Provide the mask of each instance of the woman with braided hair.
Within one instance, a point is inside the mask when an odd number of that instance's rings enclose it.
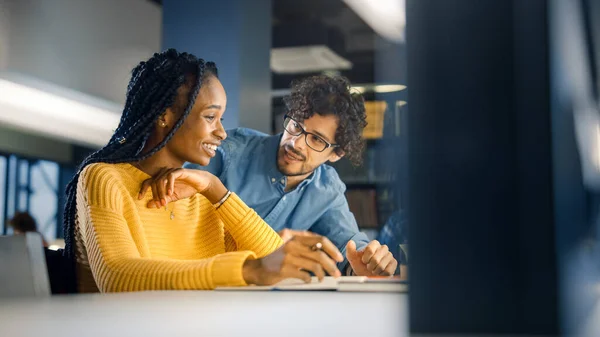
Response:
[[[310,282],[310,272],[322,279],[326,273],[333,276],[341,275],[334,264],[342,260],[341,254],[329,240],[318,235],[298,237],[285,243],[265,222],[236,195],[227,190],[218,178],[208,172],[181,168],[186,161],[207,166],[226,134],[221,121],[226,105],[226,96],[215,65],[189,54],[170,49],[142,62],[133,70],[120,123],[107,145],[85,159],[67,187],[67,199],[64,214],[65,255],[75,258],[79,292],[105,292],[178,289],[212,289],[219,286],[268,285],[286,278],[299,278]]]

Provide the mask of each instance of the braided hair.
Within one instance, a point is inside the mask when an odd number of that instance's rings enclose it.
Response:
[[[81,163],[74,176],[66,188],[66,201],[63,217],[63,225],[65,244],[65,255],[71,258],[74,254],[74,237],[76,206],[76,191],[79,177],[83,169],[90,164],[101,162],[112,164],[144,160],[161,150],[183,123],[193,106],[203,81],[211,76],[219,77],[215,63],[205,61],[185,52],[181,53],[172,48],[160,53],[156,53],[148,60],[142,62],[132,70],[132,76],[127,88],[125,106],[118,126],[107,145],[90,155]],[[179,113],[180,117],[166,137],[157,146],[142,153],[145,145],[153,130],[155,124],[169,106]]]

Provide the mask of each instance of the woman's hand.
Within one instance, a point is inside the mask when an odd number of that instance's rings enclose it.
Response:
[[[289,240],[276,251],[262,258],[253,260],[248,260],[244,263],[243,272],[243,276],[247,284],[266,285],[271,285],[287,278],[296,278],[301,279],[308,283],[312,282],[310,272],[311,272],[321,280],[328,274],[335,277],[342,276],[336,266],[336,262],[343,262],[343,257],[339,250],[327,238],[313,233],[307,232],[302,236],[296,236]]]
[[[201,193],[213,203],[218,202],[227,192],[227,190],[217,177],[210,173],[205,171],[191,169],[177,168],[162,168],[159,173],[143,182],[137,199],[142,199],[150,187],[152,191],[153,199],[148,202],[147,206],[150,208],[159,208],[164,206],[171,202],[190,197],[197,193]]]
[[[286,228],[285,228],[278,232],[278,234],[285,243],[294,237],[299,236],[310,236],[314,234],[305,230],[294,230]]]

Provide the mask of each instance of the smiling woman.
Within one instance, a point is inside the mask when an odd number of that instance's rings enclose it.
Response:
[[[106,146],[86,158],[67,188],[67,200],[64,217],[66,255],[76,259],[79,292],[175,289],[210,289],[220,286],[241,286],[251,283],[268,285],[290,276],[310,281],[309,271],[322,278],[326,270],[331,275],[340,275],[333,262],[342,260],[340,252],[325,238],[315,234],[286,243],[251,209],[234,193],[229,192],[217,177],[207,172],[183,169],[185,161],[207,166],[217,149],[227,135],[221,122],[228,100],[219,79],[215,64],[171,49],[140,63],[133,71],[120,124]],[[318,251],[309,249],[318,244],[323,248]]]

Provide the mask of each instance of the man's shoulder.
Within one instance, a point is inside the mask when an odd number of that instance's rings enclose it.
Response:
[[[253,129],[240,127],[228,130],[227,131],[227,137],[224,141],[233,142],[242,142],[259,141],[270,136],[265,133]]]
[[[319,174],[315,177],[318,181],[318,186],[324,186],[329,190],[333,189],[336,193],[344,193],[346,189],[346,185],[342,181],[334,167],[324,164],[318,168]]]
[[[238,128],[227,130],[228,137],[222,142],[224,152],[228,154],[238,154],[245,153],[248,151],[261,151],[265,144],[272,144],[271,140],[278,135],[273,136],[253,129],[245,128]]]
[[[249,149],[250,150],[258,146],[270,137],[270,136],[266,134],[259,131],[247,128],[243,128],[239,127],[241,128],[236,128],[227,130],[227,138],[222,142],[225,152],[236,151],[236,152],[245,150]]]

